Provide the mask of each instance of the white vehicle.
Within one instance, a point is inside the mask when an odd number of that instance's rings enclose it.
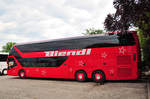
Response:
[[[7,61],[8,53],[4,53],[0,52],[0,74],[2,75],[6,75],[7,73]]]

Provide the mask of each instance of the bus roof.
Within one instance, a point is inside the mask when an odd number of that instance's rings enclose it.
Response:
[[[15,47],[20,50],[20,51],[24,53],[27,52],[42,52],[44,51],[65,50],[77,49],[90,48],[103,47],[118,46],[122,46],[131,45],[135,44],[135,41],[133,36],[130,31],[130,33],[128,34],[121,33],[121,35],[117,33],[114,33],[114,35],[108,33],[106,34],[96,35],[86,36],[82,36],[66,38],[51,40],[42,41],[36,42],[25,43],[21,44],[17,44],[17,45],[13,47]]]
[[[27,44],[41,43],[48,42],[58,41],[69,40],[74,39],[85,38],[96,37],[101,36],[105,36],[109,33],[102,33],[104,34],[91,35],[80,36],[72,37],[59,38],[55,39],[47,40],[37,41],[29,42],[21,43],[17,43],[15,46]]]
[[[21,43],[17,43],[15,46],[27,44],[41,43],[48,42],[55,41],[59,41],[63,40],[61,41],[66,40],[76,39],[83,38],[87,38],[101,36],[106,36],[110,34],[117,34],[121,32],[118,31],[116,32],[108,32],[100,34],[94,35],[88,35],[82,36],[70,37],[60,38],[48,40],[37,41],[27,42]],[[136,32],[134,31],[126,31],[129,32]]]

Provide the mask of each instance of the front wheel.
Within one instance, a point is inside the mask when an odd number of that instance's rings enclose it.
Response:
[[[96,71],[92,74],[92,78],[95,82],[99,83],[103,83],[105,80],[105,74],[101,71]]]
[[[79,71],[75,73],[75,78],[76,80],[81,82],[86,81],[87,77],[86,73],[83,71]]]
[[[19,76],[21,79],[25,79],[26,78],[26,74],[24,70],[22,70],[19,72]]]

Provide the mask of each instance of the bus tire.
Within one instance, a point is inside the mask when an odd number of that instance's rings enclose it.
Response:
[[[87,76],[86,72],[82,71],[77,71],[75,74],[75,79],[80,82],[82,82],[86,81],[87,77]]]
[[[26,74],[24,70],[20,70],[19,72],[19,76],[21,79],[25,79],[26,78]]]
[[[94,71],[92,75],[93,82],[94,81],[98,83],[103,83],[105,80],[105,76],[104,72],[103,72],[99,70],[98,71]]]
[[[3,69],[2,71],[2,75],[7,75],[7,69]]]

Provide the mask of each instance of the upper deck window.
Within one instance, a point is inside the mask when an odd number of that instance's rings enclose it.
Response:
[[[53,41],[37,43],[29,44],[20,45],[16,46],[20,51],[25,52],[41,52],[46,51],[63,50],[80,49],[87,48],[91,48],[108,47],[123,46],[127,46],[134,45],[135,43],[135,42],[134,38],[131,33],[123,34],[119,33],[116,35],[99,36],[85,37],[75,38],[63,40]]]

